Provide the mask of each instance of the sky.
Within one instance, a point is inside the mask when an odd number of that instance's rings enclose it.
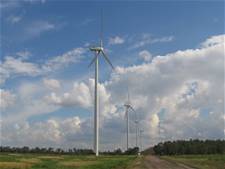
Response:
[[[224,87],[224,37],[224,1],[144,1],[140,2],[134,1],[83,1],[19,0],[0,0],[1,31],[0,36],[0,91],[1,95],[0,138],[1,145],[39,147],[84,148],[93,148],[93,119],[94,67],[87,68],[94,56],[87,48],[100,44],[101,10],[103,10],[103,41],[106,52],[114,66],[114,71],[101,57],[100,62],[99,88],[100,102],[100,150],[111,150],[126,147],[126,125],[124,103],[126,103],[128,90],[130,95],[130,101],[137,113],[130,112],[130,147],[135,146],[135,117],[139,118],[139,130],[143,130],[143,136],[139,141],[146,148],[162,141],[182,139],[224,139]]]

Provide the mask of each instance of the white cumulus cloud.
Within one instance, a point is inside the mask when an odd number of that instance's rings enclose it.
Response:
[[[44,80],[43,78],[43,82],[46,87],[53,90],[61,88],[59,87],[61,86],[59,81],[55,79],[49,79],[45,78]]]
[[[125,42],[125,38],[124,40],[123,38],[119,36],[114,36],[116,37],[111,37],[109,40],[109,44],[112,45],[123,44]]]
[[[148,62],[152,60],[152,55],[149,51],[145,50],[139,52],[139,57],[145,61]]]
[[[15,101],[15,95],[13,94],[9,91],[2,89],[0,89],[0,106],[1,110],[11,106],[13,106],[13,105]]]
[[[116,70],[109,79],[99,84],[101,124],[100,129],[103,133],[101,137],[102,141],[101,148],[112,148],[116,146],[126,146],[123,144],[125,137],[125,122],[123,105],[127,99],[127,88],[129,85],[130,96],[132,104],[138,114],[140,121],[140,128],[144,129],[143,138],[144,145],[147,146],[157,143],[159,139],[158,133],[160,124],[163,137],[165,140],[174,139],[187,139],[191,138],[210,139],[218,139],[224,137],[224,58],[224,41],[217,41],[217,43],[212,43],[209,41],[214,41],[213,37],[206,40],[212,45],[206,45],[196,49],[181,50],[161,56],[156,56],[149,62],[127,67],[117,67]],[[23,110],[18,110],[14,113],[10,112],[9,117],[13,118],[16,113],[19,116],[23,116],[25,120],[35,115],[51,113],[63,107],[78,107],[89,111],[93,109],[94,79],[83,81],[71,81],[73,84],[71,88],[66,88],[62,85],[62,91],[52,91],[45,89],[39,84],[29,87],[20,88],[20,101],[25,100],[20,105]],[[79,140],[76,145],[81,146],[82,140],[91,147],[91,143],[93,131],[93,125],[92,117],[88,117],[82,120],[74,119],[69,122],[64,122],[71,125],[65,126],[56,119],[48,119],[57,121],[57,125],[52,122],[48,122],[54,132],[53,138],[57,140],[61,140],[61,143],[66,145],[74,143],[74,140]],[[31,140],[12,134],[10,137],[5,135],[16,132],[5,129],[8,118],[3,116],[3,137],[11,139],[5,139],[4,143],[12,142],[18,138],[22,138],[30,144],[36,144]],[[42,144],[53,143],[57,145],[58,141],[50,140],[39,135],[48,131],[39,130],[39,132],[33,133],[33,138],[43,138]],[[135,116],[131,112],[131,138],[135,138],[135,131],[134,124]],[[66,133],[67,129],[71,131],[75,127],[74,133]],[[19,131],[26,131],[27,127]],[[219,35],[219,39],[225,35]],[[16,116],[15,120],[21,119]],[[136,144],[131,141],[131,145]],[[61,138],[65,138],[62,142]]]
[[[56,29],[56,25],[55,24],[48,21],[41,20],[39,21],[35,21],[28,25],[27,26],[25,30],[25,35],[26,33],[27,38],[31,38],[39,36],[43,33],[46,32]]]
[[[6,80],[15,76],[33,76],[44,75],[67,66],[72,63],[76,63],[80,61],[83,57],[84,52],[86,51],[82,48],[75,48],[71,50],[60,55],[52,57],[47,60],[42,64],[37,63],[29,61],[28,57],[32,55],[29,51],[21,51],[16,53],[16,56],[6,56],[0,63],[0,76],[1,74],[0,80],[0,84],[4,83],[5,81]]]
[[[146,46],[147,45],[157,43],[161,43],[170,42],[174,40],[174,36],[169,36],[161,37],[157,38],[159,37],[154,37],[153,35],[149,34],[143,34],[140,38],[136,39],[135,40],[134,44],[133,44],[128,48],[131,49],[135,49]]]

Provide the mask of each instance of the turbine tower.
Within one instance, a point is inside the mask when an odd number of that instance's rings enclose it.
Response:
[[[142,133],[145,131],[143,130],[138,131],[140,132],[140,150],[139,150],[141,154],[143,148],[142,141]]]
[[[158,138],[159,136],[159,141],[161,141],[161,121],[159,119],[158,128],[158,136],[159,134]]]
[[[135,113],[135,122],[134,120],[136,131],[136,147],[138,147],[138,131],[139,125],[138,127],[139,123],[139,119],[136,111],[134,111]]]
[[[95,84],[94,99],[95,97],[94,104],[94,148],[96,156],[100,155],[99,154],[99,104],[98,87],[98,82],[99,68],[99,64],[98,59],[99,61],[99,56],[103,56],[107,63],[114,69],[113,65],[112,64],[109,59],[104,50],[103,43],[103,21],[102,12],[101,14],[101,29],[100,38],[100,42],[99,46],[90,47],[89,50],[92,52],[94,52],[95,56],[91,62],[88,67],[90,67],[95,61]]]
[[[138,122],[139,124],[138,120],[135,120],[135,124],[136,132],[136,147],[138,147]]]
[[[129,110],[131,110],[135,112],[133,108],[130,103],[129,92],[128,90],[128,98],[127,103],[124,104],[125,108],[125,113],[127,125],[126,128],[127,126],[127,151],[129,148]]]

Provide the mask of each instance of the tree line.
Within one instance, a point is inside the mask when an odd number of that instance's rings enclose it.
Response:
[[[4,146],[0,146],[0,152],[11,153],[32,153],[49,154],[73,154],[77,155],[90,154],[94,154],[93,150],[89,149],[78,149],[74,148],[66,150],[65,149],[57,148],[51,148],[53,147],[45,148],[38,148],[40,147],[31,148],[27,146],[21,147],[16,147]]]
[[[158,155],[175,155],[196,154],[225,154],[225,140],[197,140],[199,139],[194,140],[190,139],[192,140],[187,140],[167,141],[156,145],[152,148],[147,149],[142,153],[145,154],[154,153]],[[64,150],[66,149],[56,148],[41,148],[37,147],[33,148],[26,147],[28,146],[20,147],[0,146],[0,152],[11,153],[27,153],[48,154],[61,154],[82,155],[93,155],[94,151],[91,149],[79,149],[75,148]],[[139,153],[139,148],[137,147],[133,147],[135,148],[129,148],[128,150],[124,151],[123,152],[120,148],[110,151],[104,151],[100,152],[100,154],[109,155],[135,155]],[[146,151],[148,153],[143,153]]]
[[[45,148],[38,148],[40,147],[31,148],[27,146],[21,147],[20,147],[1,146],[0,147],[0,152],[9,153],[29,153],[46,154],[60,154],[81,155],[91,155],[95,154],[93,150],[91,149],[78,149],[74,148],[65,150],[66,149],[56,148],[51,148],[53,147]],[[100,152],[100,154],[109,155],[134,155],[138,153],[139,152],[139,148],[137,147],[133,147],[135,148],[129,148],[128,150],[124,151],[123,151],[119,148],[112,151],[106,151]]]
[[[193,140],[192,139],[188,141],[183,140],[173,141],[167,141],[163,143],[160,143],[154,146],[153,149],[156,155],[177,155],[196,154],[224,154],[225,152],[225,140],[197,140],[199,139]]]

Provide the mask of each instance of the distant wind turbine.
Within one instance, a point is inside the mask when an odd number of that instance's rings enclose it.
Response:
[[[127,126],[127,151],[129,148],[129,110],[131,110],[135,112],[135,111],[131,105],[129,95],[129,90],[128,92],[128,98],[127,103],[124,104],[125,108],[125,113],[127,125],[126,128]]]
[[[98,60],[100,55],[102,54],[102,55],[109,65],[114,69],[113,65],[112,64],[106,54],[103,45],[103,17],[101,12],[101,27],[100,40],[100,44],[99,46],[89,47],[90,51],[94,52],[95,56],[91,62],[88,67],[90,67],[95,61],[95,90],[94,95],[95,93],[94,108],[94,148],[96,156],[100,155],[99,154],[99,104],[98,87],[98,77],[99,67],[98,69],[99,64]]]

